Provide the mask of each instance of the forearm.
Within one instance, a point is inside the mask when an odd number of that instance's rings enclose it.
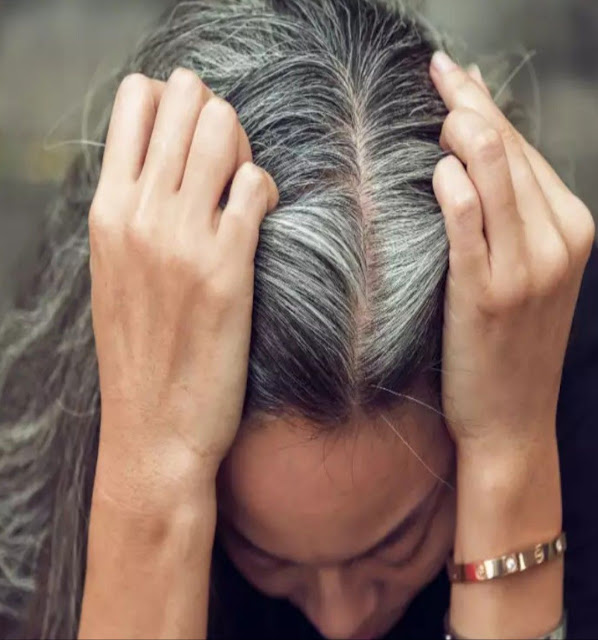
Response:
[[[173,494],[172,508],[160,515],[128,512],[111,500],[102,497],[96,485],[90,520],[87,556],[87,568],[78,638],[206,638],[210,566],[216,519],[215,493],[211,487],[198,493],[197,504],[190,505],[188,501],[178,502]]]
[[[459,563],[495,557],[552,539],[560,533],[562,525],[562,510],[558,453],[556,438],[547,436],[546,441],[526,452],[518,452],[508,456],[497,456],[489,452],[461,457],[458,463],[458,496],[455,544],[455,561]],[[563,589],[563,562],[560,558],[517,574],[481,583],[453,583],[451,593],[450,623],[457,634],[472,638],[532,638],[541,636],[556,627],[562,615]]]

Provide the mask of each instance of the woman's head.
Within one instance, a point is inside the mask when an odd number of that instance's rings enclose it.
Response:
[[[451,449],[438,414],[398,395],[419,381],[419,394],[437,406],[442,297],[448,249],[442,216],[430,185],[433,170],[442,153],[437,140],[446,109],[428,76],[428,66],[435,44],[411,15],[394,13],[381,5],[361,0],[297,1],[285,2],[181,6],[171,27],[144,47],[136,60],[143,73],[164,79],[174,64],[189,63],[214,91],[233,103],[251,142],[255,162],[272,173],[280,192],[280,205],[262,224],[256,258],[253,327],[246,398],[240,436],[222,470],[219,495],[222,516],[219,533],[230,558],[250,582],[270,595],[291,599],[326,636],[343,637],[367,630],[380,632],[397,619],[409,599],[440,569],[451,544],[451,492],[430,473],[379,416],[382,409],[440,475],[450,474]],[[399,523],[431,488],[436,491],[418,512],[412,529],[377,553],[363,554]],[[427,544],[401,569],[397,561],[413,550],[425,534]],[[287,560],[268,559],[246,540]]]
[[[125,74],[136,71],[165,81],[176,66],[190,67],[218,94],[233,104],[251,143],[254,161],[272,174],[280,192],[279,207],[263,221],[255,263],[255,294],[247,390],[240,434],[218,477],[222,541],[240,570],[264,592],[291,598],[324,633],[344,635],[389,625],[413,595],[440,569],[451,542],[452,495],[445,482],[452,474],[452,448],[442,421],[440,398],[441,339],[444,283],[448,267],[448,246],[443,219],[432,189],[432,173],[443,153],[437,142],[446,111],[427,74],[432,50],[444,44],[415,15],[396,4],[366,0],[223,0],[179,3],[140,45],[115,79],[114,90]],[[90,310],[87,217],[101,168],[102,148],[84,151],[73,163],[49,220],[39,276],[18,310],[6,317],[0,336],[0,451],[0,568],[0,613],[20,617],[27,602],[33,636],[73,635],[81,599],[88,511],[97,451],[100,399]],[[360,557],[434,489],[413,520],[414,527],[392,545]],[[270,571],[242,545],[238,532],[265,549],[296,562]],[[97,131],[101,143],[105,140],[111,102]],[[408,566],[393,566],[421,542]]]
[[[446,110],[427,73],[434,46],[429,33],[409,15],[393,12],[379,4],[355,0],[319,2],[273,2],[266,10],[258,3],[199,8],[194,5],[179,8],[176,25],[159,39],[160,57],[140,53],[147,75],[165,74],[188,46],[187,60],[210,87],[233,104],[252,144],[255,162],[272,173],[280,192],[280,206],[262,224],[256,259],[254,313],[247,389],[241,433],[222,470],[219,495],[222,519],[219,534],[233,562],[255,586],[273,596],[290,598],[326,636],[343,637],[368,630],[380,632],[395,621],[410,598],[440,569],[451,544],[451,494],[390,429],[399,427],[439,476],[449,475],[452,456],[437,404],[442,298],[448,248],[443,219],[431,187],[433,168],[442,155],[437,139]],[[378,552],[359,557],[398,524],[431,488],[436,491],[416,516],[412,530]],[[435,407],[427,409],[400,396],[418,381],[419,396]],[[427,544],[401,569],[397,561],[414,550],[425,534]],[[279,562],[252,548],[245,539],[288,560]]]

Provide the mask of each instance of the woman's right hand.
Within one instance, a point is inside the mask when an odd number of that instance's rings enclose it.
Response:
[[[150,497],[163,496],[164,485],[177,492],[193,491],[198,482],[213,482],[220,463],[230,447],[239,426],[246,386],[253,297],[254,259],[262,219],[278,202],[277,187],[269,174],[252,163],[250,144],[232,106],[212,93],[193,71],[177,68],[165,83],[135,73],[122,80],[113,107],[98,186],[89,213],[89,226],[92,318],[98,362],[102,413],[96,481],[101,476],[101,492],[113,501],[143,512]],[[232,180],[230,195],[224,210],[218,206],[225,187]]]

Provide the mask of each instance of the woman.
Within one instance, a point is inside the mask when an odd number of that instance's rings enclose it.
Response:
[[[590,385],[596,383],[598,336],[584,327],[596,311],[597,263],[592,215],[502,114],[480,75],[431,54],[443,44],[415,15],[373,0],[246,0],[236,3],[183,3],[144,41],[119,76],[119,88],[100,133],[106,148],[80,157],[70,171],[50,223],[37,286],[2,326],[0,597],[6,637],[203,637],[361,637],[441,637],[444,617],[464,637],[536,637],[558,628],[566,609],[570,638],[596,635],[597,520],[580,491],[598,492],[598,479],[587,468],[598,450],[590,409]],[[448,580],[444,564],[491,558],[555,538],[565,529],[569,547],[542,565],[478,585]]]

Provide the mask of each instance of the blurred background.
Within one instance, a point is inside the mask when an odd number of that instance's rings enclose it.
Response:
[[[0,3],[0,313],[10,304],[15,287],[27,274],[27,265],[35,252],[41,220],[68,163],[79,146],[63,142],[81,138],[85,102],[90,90],[115,70],[162,11],[173,5],[172,0],[5,0]],[[450,33],[467,53],[464,62],[478,61],[484,74],[491,69],[490,55],[503,53],[515,74],[509,85],[515,96],[535,113],[534,142],[568,184],[598,217],[598,1],[592,0],[417,0],[413,2],[437,27]]]

